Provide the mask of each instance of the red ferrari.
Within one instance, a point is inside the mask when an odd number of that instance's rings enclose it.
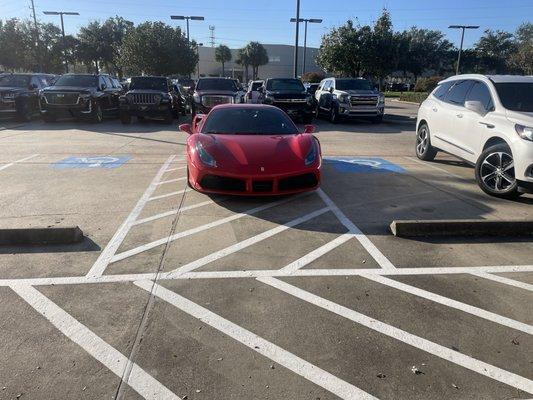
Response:
[[[314,126],[306,125],[303,134],[283,111],[273,106],[249,104],[228,104],[214,107],[207,115],[196,115],[192,125],[186,124],[180,125],[180,129],[190,135],[187,141],[188,184],[195,190],[208,193],[247,195],[282,195],[314,190],[320,186],[320,170],[322,161],[320,144],[317,138],[313,136]]]

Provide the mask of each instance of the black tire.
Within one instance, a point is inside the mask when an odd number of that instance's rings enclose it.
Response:
[[[137,120],[140,121],[144,121],[145,119],[145,117],[143,116],[137,116]]]
[[[421,123],[417,131],[415,150],[417,157],[422,160],[427,161],[432,161],[436,156],[439,150],[431,145],[430,137],[430,133],[429,126],[425,123]]]
[[[336,124],[340,121],[339,120],[338,110],[336,106],[332,106],[329,113],[329,122],[331,122],[332,124]]]
[[[120,119],[122,124],[127,125],[131,124],[132,118],[130,114],[126,113],[121,113],[120,115]]]
[[[304,124],[310,124],[312,123],[314,118],[313,117],[312,115],[307,115],[302,118]]]
[[[315,118],[318,119],[319,119],[321,115],[319,106],[317,105],[315,112]]]
[[[42,118],[45,123],[51,123],[56,122],[57,118],[55,115],[47,113],[48,114],[43,114]]]
[[[378,115],[380,116],[373,117],[371,120],[372,123],[375,124],[381,124],[383,121],[383,115]]]
[[[23,104],[25,105],[21,105],[21,109],[17,111],[17,120],[21,122],[27,122],[31,121],[32,114],[27,104]]]
[[[195,190],[193,186],[190,184],[189,171],[188,165],[186,171],[187,173],[187,183],[188,187],[194,190]]]
[[[515,175],[513,160],[513,156],[511,150],[507,144],[501,143],[490,147],[483,151],[476,162],[475,171],[476,180],[480,188],[486,193],[495,197],[510,199],[514,199],[522,195],[518,190],[518,184]]]
[[[168,125],[172,124],[174,119],[174,116],[172,111],[170,109],[165,116],[163,122]]]
[[[103,122],[103,111],[100,104],[97,102],[94,103],[93,108],[91,115],[91,121],[94,123],[99,123]]]

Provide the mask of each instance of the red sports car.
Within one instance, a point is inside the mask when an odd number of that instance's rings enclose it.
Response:
[[[283,111],[273,106],[249,104],[228,104],[214,107],[207,115],[197,115],[193,121],[192,126],[188,124],[180,125],[180,129],[190,135],[187,142],[188,183],[195,190],[208,193],[247,195],[282,195],[314,190],[320,186],[321,150],[319,140],[312,135],[315,127],[306,124],[303,134]]]

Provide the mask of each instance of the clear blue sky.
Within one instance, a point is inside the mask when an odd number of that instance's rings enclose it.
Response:
[[[44,10],[78,11],[82,15],[74,17],[66,17],[65,23],[68,33],[75,33],[81,25],[95,19],[103,20],[110,16],[119,15],[136,23],[147,20],[164,22],[185,27],[184,21],[171,21],[169,15],[201,15],[207,19],[203,22],[191,21],[191,37],[205,44],[209,42],[209,25],[215,26],[216,44],[226,44],[232,47],[240,47],[252,40],[268,43],[294,44],[294,26],[288,20],[295,15],[295,0],[103,0],[35,0],[38,16],[42,21],[59,23],[58,17],[49,17],[42,14]],[[324,18],[321,25],[309,24],[308,45],[318,47],[322,35],[332,27],[340,25],[348,19],[357,19],[362,24],[372,23],[380,14],[384,6],[391,12],[395,30],[401,30],[414,26],[442,30],[452,42],[459,44],[459,31],[446,29],[449,24],[472,24],[482,26],[478,31],[469,31],[465,39],[465,47],[472,46],[486,28],[514,31],[519,24],[533,20],[533,0],[343,0],[301,0],[302,18]],[[0,18],[30,18],[30,0],[0,0]]]

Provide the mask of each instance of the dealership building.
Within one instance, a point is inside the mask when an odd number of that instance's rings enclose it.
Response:
[[[288,78],[293,77],[294,65],[294,46],[289,45],[269,44],[263,44],[269,56],[269,63],[259,67],[259,78],[264,79],[278,77]],[[215,61],[215,48],[204,46],[198,48],[199,56],[199,76],[222,76],[222,67],[220,63]],[[231,49],[232,57],[232,61],[225,64],[225,76],[234,77],[243,81],[245,73],[243,66],[236,64],[235,60],[237,56],[238,49]],[[318,52],[318,48],[307,48],[305,71],[324,73],[317,65],[315,61]],[[303,64],[303,47],[299,48],[299,61],[298,74],[301,75]],[[249,71],[249,77],[251,80],[252,69],[250,66]]]

